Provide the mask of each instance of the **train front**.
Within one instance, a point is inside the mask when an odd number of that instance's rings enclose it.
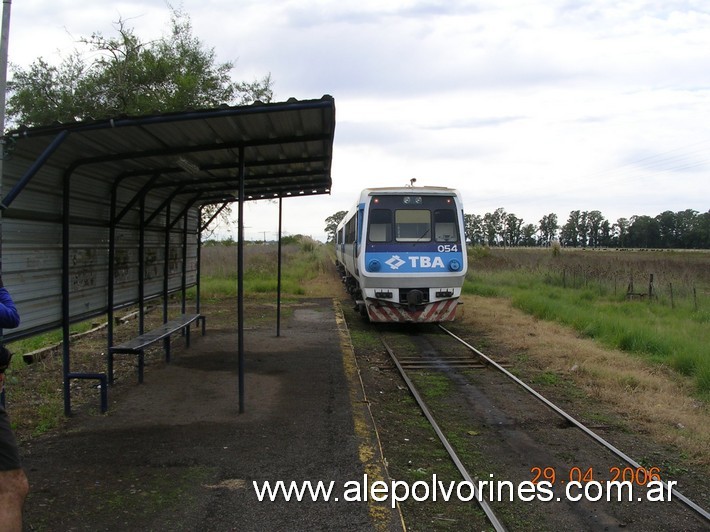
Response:
[[[467,268],[466,250],[463,227],[463,211],[459,196],[455,190],[431,187],[397,189],[387,193],[386,189],[373,190],[366,205],[364,220],[364,248],[359,255],[360,288],[369,319],[374,322],[406,322],[433,323],[454,320]]]

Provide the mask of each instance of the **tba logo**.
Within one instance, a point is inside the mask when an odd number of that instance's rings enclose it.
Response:
[[[384,263],[391,267],[391,269],[396,270],[406,262],[397,255],[394,255]]]

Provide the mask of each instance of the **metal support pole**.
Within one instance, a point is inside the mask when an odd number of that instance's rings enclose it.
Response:
[[[69,236],[70,232],[69,228],[70,222],[70,195],[71,171],[68,171],[63,177],[63,196],[62,200],[63,206],[62,231],[62,277],[61,281],[62,293],[62,300],[61,304],[62,310],[61,326],[62,330],[63,387],[64,403],[64,410],[65,416],[71,416],[70,381],[69,377],[70,369],[70,319],[69,296],[70,289],[69,282],[70,255]]]
[[[163,276],[163,323],[167,323],[168,319],[168,311],[169,275],[170,236],[171,226],[170,227],[171,203],[166,206],[164,237],[164,253]]]
[[[182,235],[183,245],[182,250],[181,295],[182,296],[181,303],[181,313],[186,314],[186,296],[187,274],[187,258],[188,236],[188,221],[189,223],[188,211],[185,211],[183,222],[183,230]]]
[[[140,199],[139,220],[139,234],[138,281],[139,324],[139,335],[144,334],[145,318],[144,300],[145,294],[145,195],[143,194]],[[144,352],[141,350],[138,356],[138,377],[139,383],[143,383],[144,367]]]
[[[278,262],[277,283],[277,325],[276,336],[280,337],[281,309],[281,291],[282,269],[282,199],[280,196],[279,201],[279,211],[278,234],[278,257],[277,264]]]
[[[238,284],[237,288],[238,308],[238,369],[239,391],[239,413],[244,413],[244,305],[243,301],[244,297],[244,253],[243,249],[244,243],[244,218],[243,220],[245,193],[245,151],[244,147],[240,147],[239,152],[239,188],[238,211],[238,249],[237,266]]]
[[[196,235],[197,239],[196,262],[196,301],[195,305],[196,313],[200,313],[201,278],[201,258],[202,236],[202,230],[201,223],[203,210],[201,206],[198,210],[197,231]]]
[[[116,246],[116,219],[117,190],[114,186],[112,190],[110,211],[108,252],[107,307],[107,348],[106,352],[108,383],[113,385],[113,357],[110,353],[109,349],[113,345],[114,327],[115,274]]]
[[[170,223],[171,207],[172,203],[168,203],[166,207],[165,222],[164,245],[163,285],[163,323],[167,323],[169,316],[168,300],[169,294],[169,272],[170,244],[170,237],[171,227]],[[165,357],[166,362],[170,362],[171,357],[170,344],[170,334],[163,341]]]
[[[145,255],[145,227],[144,223],[145,215],[145,197],[143,194],[140,199],[139,220],[139,232],[138,265],[138,292],[139,314],[139,336],[144,333],[144,291],[145,273],[144,269]]]

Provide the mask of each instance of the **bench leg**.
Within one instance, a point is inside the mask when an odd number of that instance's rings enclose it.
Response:
[[[108,410],[108,403],[107,394],[108,382],[107,375],[100,373],[69,373],[66,378],[73,379],[84,379],[99,380],[100,392],[100,402],[101,412],[104,413]]]
[[[109,350],[107,356],[107,367],[108,381],[110,385],[114,384],[114,376],[113,367],[114,357],[113,353]]]
[[[139,383],[143,383],[144,377],[144,369],[145,363],[144,350],[141,349],[138,354],[138,377]]]
[[[121,354],[133,355],[137,356],[138,369],[138,382],[143,384],[144,369],[145,363],[144,350],[133,352],[118,352]],[[108,357],[108,384],[113,385],[115,380],[113,368],[114,364],[114,357],[116,353],[109,350]]]

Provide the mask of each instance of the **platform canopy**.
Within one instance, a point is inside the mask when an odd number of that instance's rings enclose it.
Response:
[[[0,206],[2,213],[2,273],[23,316],[20,329],[4,331],[6,341],[106,312],[107,308],[135,303],[162,294],[166,276],[169,291],[194,284],[197,274],[195,249],[203,226],[203,205],[330,193],[332,152],[335,124],[334,98],[325,95],[319,99],[229,107],[71,123],[15,131],[6,135]]]

